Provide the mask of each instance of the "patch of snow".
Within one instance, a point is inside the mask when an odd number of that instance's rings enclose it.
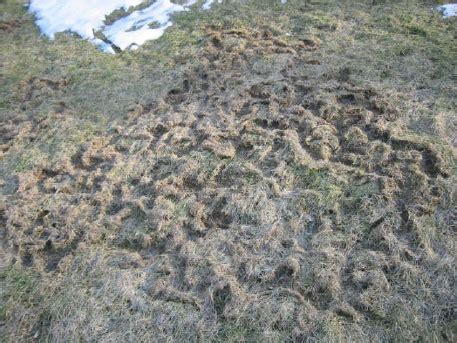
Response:
[[[172,26],[171,15],[177,12],[187,11],[192,6],[196,4],[199,0],[188,0],[182,5],[174,3],[170,0],[157,0],[149,6],[141,10],[137,10],[115,21],[110,25],[104,25],[105,17],[119,9],[127,10],[131,7],[138,6],[146,0],[30,0],[29,10],[37,16],[36,22],[43,34],[54,40],[55,33],[70,31],[93,43],[106,52],[114,53],[113,45],[122,50],[128,49],[135,50],[146,41],[160,38],[168,27]],[[210,9],[215,0],[206,0],[202,6],[203,11]],[[96,37],[95,32],[101,32],[103,37]],[[285,4],[288,0],[281,0]],[[219,4],[223,0],[217,0]]]
[[[437,9],[442,12],[444,17],[446,18],[450,17],[457,16],[457,4],[448,4],[437,7],[439,8]]]
[[[212,5],[214,2],[214,0],[206,0],[204,4],[202,5],[202,9],[206,10],[210,9]],[[218,0],[218,3],[222,3],[222,0]]]
[[[202,9],[206,10],[210,9],[212,5],[215,1],[216,0],[206,0],[204,4],[202,5]],[[281,0],[282,5],[283,4],[287,3],[287,0]],[[221,3],[224,1],[222,0],[217,0],[217,3]]]
[[[136,6],[142,3],[143,0],[43,0],[32,0],[28,9],[35,14],[37,18],[36,23],[45,35],[52,39],[57,32],[71,31],[86,39],[90,39],[94,38],[93,30],[98,30],[104,25],[105,16],[121,8],[127,9],[131,6]]]
[[[143,10],[135,11],[129,15],[116,21],[111,25],[104,28],[103,33],[111,42],[123,50],[130,47],[132,44],[137,46],[142,45],[145,41],[156,39],[163,35],[166,29],[172,25],[170,17],[172,13],[188,10],[188,7],[196,3],[197,0],[191,0],[183,5],[174,4],[169,0],[159,0]],[[148,24],[158,24],[158,28],[151,28]]]

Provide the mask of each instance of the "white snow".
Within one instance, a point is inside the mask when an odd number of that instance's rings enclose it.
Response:
[[[146,0],[31,0],[29,10],[37,16],[36,23],[44,34],[53,40],[57,32],[70,31],[93,43],[106,52],[114,53],[112,46],[104,40],[107,40],[122,50],[129,49],[135,50],[146,41],[156,39],[163,35],[166,29],[172,25],[171,16],[174,13],[188,10],[199,1],[197,0],[188,0],[182,5],[176,4],[169,0],[157,0],[148,7],[142,10],[137,10],[109,25],[105,25],[106,16],[118,9],[123,9],[127,10],[131,7],[140,5]],[[215,0],[206,0],[202,6],[203,11],[210,9]],[[102,40],[95,37],[94,32],[100,31],[107,38]],[[288,0],[281,0],[282,4]],[[217,0],[219,4],[223,0]]]
[[[206,0],[204,4],[202,5],[202,9],[206,10],[210,9],[212,5],[214,2],[214,0]],[[218,3],[222,3],[222,0],[218,0]]]
[[[448,4],[440,6],[437,8],[442,12],[444,17],[446,18],[454,16],[457,16],[457,4]]]
[[[202,9],[206,10],[211,8],[211,7],[215,0],[206,0],[204,4],[202,5]],[[282,5],[283,4],[287,3],[287,0],[281,0]],[[218,3],[222,3],[223,0],[217,0]]]
[[[159,38],[172,23],[170,17],[172,13],[184,11],[190,6],[196,3],[197,0],[189,0],[184,5],[180,5],[172,3],[168,0],[159,0],[143,10],[136,11],[125,17],[118,20],[111,25],[105,28],[103,32],[108,39],[121,49],[123,50],[131,46],[132,44],[137,46],[142,45],[145,41]],[[157,24],[158,28],[151,28],[148,24]]]
[[[144,0],[77,0],[73,1],[69,0],[32,0],[29,9],[36,14],[37,19],[36,23],[40,28],[43,33],[53,40],[55,33],[69,30],[87,39],[93,38],[93,30],[101,29],[105,16],[120,8],[128,9],[131,6],[136,6],[142,3]]]

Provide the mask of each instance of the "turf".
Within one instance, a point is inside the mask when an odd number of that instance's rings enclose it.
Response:
[[[430,2],[394,1],[287,1],[257,1],[229,2],[205,12],[196,10],[176,15],[174,26],[159,40],[147,43],[137,51],[108,55],[69,33],[62,33],[52,42],[41,36],[21,1],[0,0],[0,133],[0,223],[2,242],[0,253],[0,336],[2,341],[354,341],[455,341],[457,319],[455,314],[456,88],[455,71],[457,26],[454,19],[443,20]]]

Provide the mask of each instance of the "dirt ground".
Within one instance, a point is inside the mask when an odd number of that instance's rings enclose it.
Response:
[[[160,40],[149,43],[137,51],[110,56],[68,33],[51,42],[41,36],[20,1],[4,0],[0,2],[0,236],[0,338],[4,341],[265,341],[269,342],[360,341],[455,341],[457,329],[456,302],[456,89],[457,27],[455,19],[443,20],[429,2],[322,2],[290,1],[282,7],[277,1],[232,2],[209,11],[178,14],[175,25]]]

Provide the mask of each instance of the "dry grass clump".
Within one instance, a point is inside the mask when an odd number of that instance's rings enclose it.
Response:
[[[153,90],[161,82],[162,92],[152,91],[148,101],[138,101],[105,122],[80,116],[72,106],[49,107],[52,99],[67,98],[69,86],[81,97],[79,80],[33,78],[18,84],[18,96],[7,101],[20,106],[18,121],[11,117],[2,118],[3,146],[2,175],[1,236],[1,336],[3,340],[112,341],[372,341],[399,340],[452,341],[455,337],[455,151],[442,124],[444,109],[436,120],[436,130],[421,131],[424,117],[411,114],[416,101],[427,116],[435,110],[417,97],[411,82],[407,88],[377,79],[376,59],[360,64],[360,73],[341,63],[350,53],[335,40],[345,32],[355,45],[371,44],[375,33],[393,29],[390,14],[379,23],[367,19],[376,9],[355,6],[361,20],[372,26],[354,34],[350,20],[323,14],[316,6],[291,2],[286,22],[261,25],[232,20],[218,21],[222,8],[202,25],[205,35],[197,60],[163,74],[148,85]],[[444,76],[429,88],[431,98],[450,84]],[[118,59],[140,59],[131,63],[137,68],[143,56],[127,55]],[[302,31],[302,35],[285,35],[286,28]],[[404,63],[400,60],[391,72],[399,74]],[[401,44],[422,44],[411,37]],[[240,6],[252,12],[252,3]],[[437,33],[443,29],[435,17]],[[446,56],[445,45],[436,44]],[[398,31],[384,37],[400,37]],[[188,24],[182,19],[180,29]]]

